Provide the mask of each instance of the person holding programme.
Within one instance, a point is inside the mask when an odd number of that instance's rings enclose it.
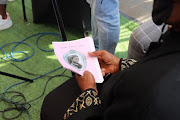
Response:
[[[47,95],[44,100],[41,111],[41,120],[116,120],[180,120],[180,95],[179,97],[180,89],[180,19],[180,0],[154,0],[152,16],[153,20],[156,25],[160,25],[164,23],[173,26],[165,32],[161,37],[160,41],[151,43],[144,57],[137,62],[131,59],[120,59],[105,50],[96,51],[89,53],[92,56],[97,56],[100,64],[103,76],[111,72],[111,77],[107,79],[100,85],[96,84],[93,75],[87,71],[84,72],[83,76],[77,75],[73,77]]]

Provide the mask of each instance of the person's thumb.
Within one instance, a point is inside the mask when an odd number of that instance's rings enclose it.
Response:
[[[85,72],[84,70],[83,76],[88,76],[86,75],[92,74],[90,72],[86,70]]]
[[[89,55],[92,56],[96,56],[96,51],[92,52],[88,52]]]

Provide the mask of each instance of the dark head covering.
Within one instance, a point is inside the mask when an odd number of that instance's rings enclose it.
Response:
[[[157,25],[161,25],[162,23],[166,23],[167,19],[170,17],[172,10],[172,0],[154,0],[152,15],[152,18],[155,24]]]

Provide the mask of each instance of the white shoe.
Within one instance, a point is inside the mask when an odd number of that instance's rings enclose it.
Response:
[[[10,18],[9,14],[7,14],[7,18],[6,19],[2,19],[2,16],[0,14],[0,30],[3,30],[11,27],[12,26],[12,22]]]
[[[7,0],[10,2],[14,1],[16,0]]]

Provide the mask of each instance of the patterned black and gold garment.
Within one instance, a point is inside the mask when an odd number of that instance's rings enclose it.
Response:
[[[101,104],[101,101],[98,96],[95,90],[93,89],[88,89],[84,91],[75,101],[66,112],[64,115],[64,120],[67,120],[65,119],[70,118],[68,117],[74,114],[72,113],[76,113],[81,110],[93,105],[96,106]],[[126,68],[127,68],[132,65],[137,61],[133,59],[129,59],[121,58],[120,63],[120,69],[121,71],[125,69]]]
[[[72,114],[88,107],[92,105],[95,106],[101,104],[101,101],[97,95],[96,91],[93,89],[88,89],[84,91],[75,101],[70,107],[64,115],[64,120],[66,120],[69,116],[74,115]]]
[[[120,69],[121,71],[129,67],[137,62],[136,60],[132,59],[121,58],[120,61]]]

